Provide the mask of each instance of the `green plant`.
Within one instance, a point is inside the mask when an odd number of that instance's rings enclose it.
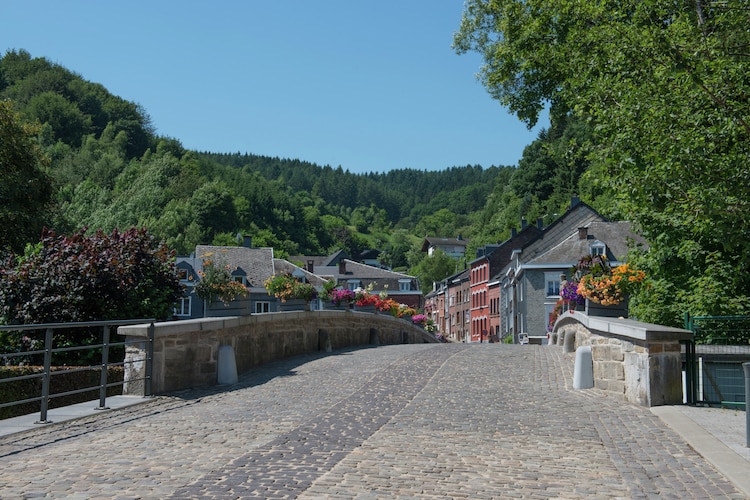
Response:
[[[290,274],[282,274],[272,276],[263,283],[269,295],[272,295],[284,302],[294,299],[302,299],[306,301],[310,301],[317,297],[317,292],[313,285],[298,280]]]
[[[227,304],[239,297],[245,297],[250,294],[246,286],[232,278],[228,265],[219,266],[210,258],[210,254],[204,255],[203,270],[199,272],[201,279],[195,288],[196,295],[209,304],[218,300]]]

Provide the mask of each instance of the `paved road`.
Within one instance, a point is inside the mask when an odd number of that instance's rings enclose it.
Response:
[[[222,391],[198,390],[154,399],[140,405],[0,438],[0,498],[147,498],[366,498],[745,498],[733,485],[648,409],[614,401],[598,390],[572,391],[572,356],[554,347],[501,345],[426,344],[377,347],[302,357],[271,364],[242,377],[239,383]]]

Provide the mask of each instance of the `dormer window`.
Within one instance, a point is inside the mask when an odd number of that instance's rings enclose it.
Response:
[[[246,286],[247,286],[247,277],[246,273],[242,269],[238,267],[231,273],[231,277],[233,281],[239,282]]]
[[[405,280],[401,279],[403,280],[399,280],[399,291],[410,291],[411,289],[411,280]]]
[[[594,256],[598,255],[602,256],[606,256],[606,245],[602,242],[597,240],[590,244],[590,255]]]

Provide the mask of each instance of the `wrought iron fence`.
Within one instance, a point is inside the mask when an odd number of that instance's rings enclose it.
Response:
[[[750,361],[750,316],[692,316],[685,314],[685,328],[695,333],[693,341],[685,343],[686,398],[688,404],[703,404],[732,407],[741,409],[746,407],[743,370],[742,363]]]
[[[107,391],[110,387],[123,386],[123,381],[111,382],[108,378],[108,370],[113,367],[124,366],[124,361],[110,361],[111,348],[124,347],[129,344],[142,343],[141,339],[134,341],[112,341],[111,331],[113,327],[136,324],[150,323],[146,354],[146,358],[142,360],[145,364],[145,376],[140,379],[134,379],[129,381],[143,380],[145,389],[144,396],[150,396],[153,353],[154,319],[139,319],[137,320],[123,320],[0,326],[0,332],[10,332],[28,339],[27,334],[43,335],[43,345],[39,345],[42,340],[19,342],[19,348],[11,352],[0,352],[0,358],[6,365],[17,364],[21,360],[26,364],[35,364],[36,360],[41,359],[41,372],[0,379],[0,384],[15,383],[25,380],[41,379],[41,394],[34,397],[0,403],[0,408],[36,402],[40,402],[40,417],[38,423],[49,423],[48,416],[49,403],[51,399],[99,390],[99,410],[107,409],[106,403]],[[57,393],[50,393],[50,382],[52,377],[89,370],[95,367],[100,368],[100,379],[98,385],[78,388]],[[86,366],[58,367],[54,370],[53,358],[55,354],[81,353],[86,351],[88,358],[100,350],[99,362]],[[68,341],[63,345],[57,347],[54,340],[62,338],[63,333],[71,330],[80,332],[88,329],[101,327],[101,341],[93,344],[78,343]]]

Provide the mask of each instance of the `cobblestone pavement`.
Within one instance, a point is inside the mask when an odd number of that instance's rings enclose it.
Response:
[[[218,390],[196,390],[158,398],[140,405],[0,438],[0,498],[134,499],[187,498],[499,498],[745,498],[725,478],[646,408],[618,402],[598,390],[572,391],[572,356],[552,347],[493,344],[424,344],[387,346],[299,357],[265,366],[243,376],[238,384]]]

